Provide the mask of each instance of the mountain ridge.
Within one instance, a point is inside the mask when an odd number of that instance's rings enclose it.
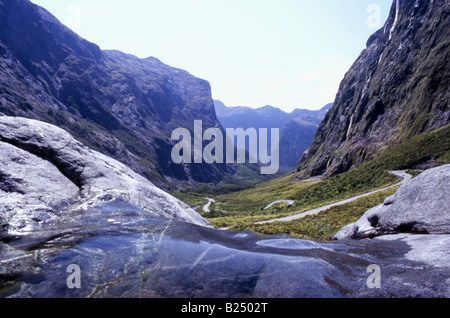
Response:
[[[0,1],[0,113],[7,116],[17,116],[43,121],[65,129],[84,144],[125,164],[160,187],[168,190],[185,185],[194,185],[200,183],[216,183],[239,172],[239,167],[232,164],[191,164],[175,165],[171,159],[171,151],[175,141],[170,140],[173,129],[183,127],[193,131],[194,120],[202,120],[205,128],[222,128],[216,116],[209,82],[195,77],[186,71],[169,66],[154,57],[140,59],[133,55],[114,50],[101,50],[97,45],[82,38],[58,21],[51,13],[27,0]],[[256,170],[251,167],[247,170],[256,175]]]
[[[450,10],[448,1],[440,1],[434,2],[420,0],[416,1],[394,1],[386,25],[373,34],[367,42],[367,47],[360,55],[342,81],[333,108],[329,111],[320,125],[314,140],[308,151],[301,157],[296,170],[303,177],[322,175],[329,177],[352,169],[371,159],[374,154],[414,136],[437,129],[450,123],[449,99],[450,67],[449,49],[450,41]]]
[[[252,128],[258,129],[263,127],[268,129],[275,128],[280,129],[280,166],[286,170],[294,170],[298,162],[298,159],[311,144],[315,133],[320,123],[327,111],[331,108],[332,104],[328,104],[318,110],[296,109],[289,113],[284,111],[279,108],[268,105],[258,108],[253,108],[244,106],[230,107],[225,106],[220,100],[214,100],[217,117],[221,124],[225,128],[241,128],[245,129]]]

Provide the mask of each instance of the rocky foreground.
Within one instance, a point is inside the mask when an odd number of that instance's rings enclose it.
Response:
[[[387,199],[385,203],[336,235],[337,240],[326,243],[295,239],[285,236],[270,237],[251,233],[240,233],[215,230],[201,217],[187,206],[161,190],[120,163],[86,147],[59,128],[41,122],[15,117],[0,117],[0,297],[204,297],[208,298],[257,297],[450,297],[450,242],[449,205],[450,165],[428,170],[400,188],[395,196]],[[368,237],[373,239],[354,240]]]

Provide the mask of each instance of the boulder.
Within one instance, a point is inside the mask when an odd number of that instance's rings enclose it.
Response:
[[[431,169],[425,171],[415,178],[401,186],[393,196],[386,198],[383,204],[373,208],[365,213],[357,222],[347,225],[332,238],[337,240],[350,239],[358,239],[371,238],[387,234],[408,233],[443,234],[450,234],[450,201],[448,195],[450,192],[450,165],[444,165],[439,167]]]
[[[0,117],[0,230],[2,235],[32,230],[34,226],[54,218],[62,213],[67,213],[71,210],[83,210],[108,201],[121,200],[154,216],[194,223],[203,226],[210,226],[208,222],[188,206],[155,186],[149,181],[119,162],[85,146],[73,138],[70,134],[55,126],[34,120],[16,117]]]

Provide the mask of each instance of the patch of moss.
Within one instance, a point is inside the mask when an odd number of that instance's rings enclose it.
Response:
[[[22,283],[18,282],[16,283],[11,284],[1,287],[0,288],[0,299],[2,298],[6,298],[19,292],[21,288]]]

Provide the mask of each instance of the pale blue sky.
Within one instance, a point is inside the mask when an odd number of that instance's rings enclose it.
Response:
[[[45,8],[84,38],[99,45],[103,49],[115,49],[141,57],[154,56],[169,65],[184,69],[196,76],[209,81],[212,87],[213,98],[222,100],[227,106],[244,106],[257,107],[271,105],[290,111],[296,108],[317,109],[334,100],[340,82],[349,68],[364,48],[368,37],[384,24],[393,0],[163,0],[31,0]]]

